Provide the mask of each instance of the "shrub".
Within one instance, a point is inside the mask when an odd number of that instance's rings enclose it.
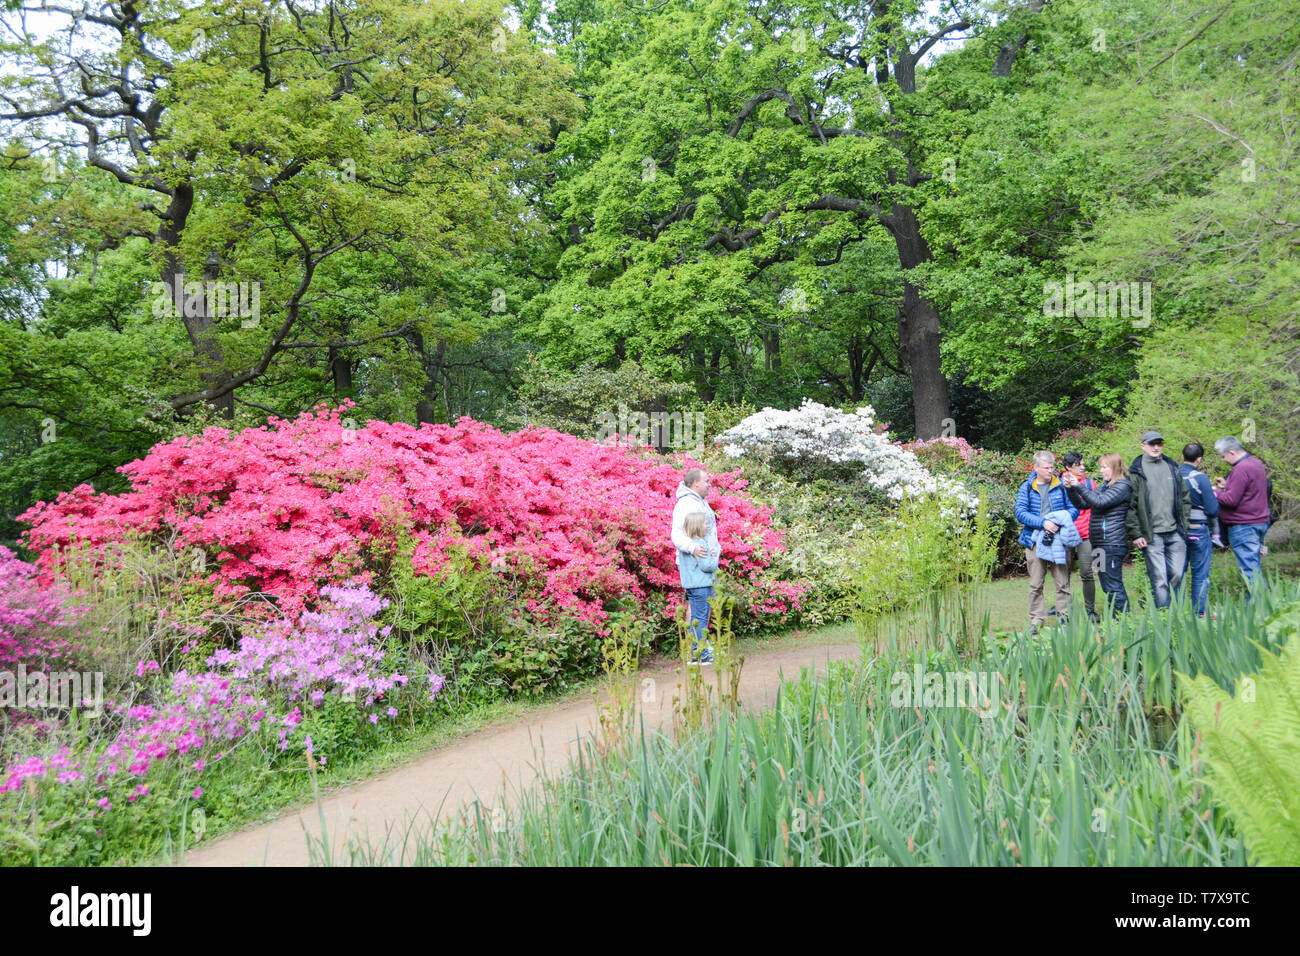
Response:
[[[876,429],[874,411],[866,405],[851,415],[806,399],[799,408],[788,411],[769,408],[747,418],[717,438],[727,454],[735,457],[752,456],[790,468],[792,473],[811,478],[826,476],[837,478],[860,476],[895,502],[908,497],[939,494],[971,509],[976,504],[961,484],[946,477],[933,475],[911,451],[889,441],[885,433]]]
[[[961,439],[935,439],[928,443],[912,443],[923,447],[917,450],[918,459],[931,469],[959,480],[973,492],[982,495],[988,510],[988,518],[996,534],[996,550],[995,573],[1004,574],[1024,569],[1023,549],[1017,540],[1021,527],[1015,516],[1015,502],[1016,492],[1030,470],[1030,459],[970,446]]]
[[[623,445],[602,445],[539,427],[509,435],[465,418],[454,426],[376,422],[356,431],[340,425],[339,412],[322,407],[295,420],[272,419],[267,427],[232,434],[220,428],[157,446],[145,459],[122,466],[134,489],[119,496],[101,495],[85,484],[25,513],[27,542],[48,572],[56,546],[67,547],[75,538],[95,555],[130,532],[152,542],[174,539],[183,549],[194,549],[218,597],[229,602],[260,591],[273,597],[282,611],[294,617],[314,601],[320,587],[338,583],[377,583],[395,546],[399,523],[413,535],[411,561],[416,575],[433,575],[467,549],[477,567],[524,575],[523,605],[544,624],[553,613],[571,614],[600,628],[606,603],[629,599],[644,607],[665,596],[670,610],[682,599],[667,528],[680,467]],[[783,546],[766,510],[745,500],[743,478],[716,475],[722,566],[746,584],[748,609],[753,615],[785,614],[798,591],[766,576],[770,557]]]
[[[688,384],[669,382],[637,363],[629,360],[615,370],[602,368],[593,363],[586,363],[571,371],[561,371],[543,367],[534,356],[529,356],[522,370],[522,380],[517,399],[520,407],[513,417],[513,424],[522,427],[538,425],[564,432],[582,438],[597,438],[599,416],[603,413],[617,414],[620,405],[639,411],[672,411],[697,404],[698,398],[694,387]]]
[[[890,611],[914,608],[927,618],[924,625],[927,640],[943,634],[965,646],[978,640],[987,623],[975,602],[980,597],[974,586],[987,582],[995,562],[997,529],[990,523],[987,507],[982,504],[974,519],[948,517],[938,502],[916,499],[907,501],[895,516],[890,516],[866,529],[852,569],[856,601],[856,614],[863,637],[875,631],[882,618]],[[877,638],[877,649],[883,652],[883,643]]]
[[[36,668],[56,662],[79,649],[63,635],[63,629],[70,626],[88,610],[88,604],[77,605],[72,602],[77,595],[65,583],[49,589],[40,587],[35,566],[21,560],[8,548],[0,546],[0,670],[8,670],[21,663]]]

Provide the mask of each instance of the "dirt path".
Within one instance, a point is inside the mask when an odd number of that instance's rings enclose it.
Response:
[[[500,794],[503,784],[528,787],[537,779],[539,766],[549,775],[566,767],[571,746],[589,736],[598,724],[598,706],[591,700],[579,700],[542,708],[521,722],[488,727],[435,750],[407,766],[328,794],[322,801],[327,831],[336,854],[351,834],[381,841],[388,829],[402,833],[413,821],[424,824],[441,803],[443,816],[480,794],[485,805]],[[275,821],[229,834],[187,853],[183,862],[187,866],[309,865],[305,832],[319,840],[322,814],[314,804],[301,810],[289,811]],[[774,704],[776,691],[783,679],[797,678],[802,667],[815,667],[820,674],[830,660],[856,657],[860,652],[859,643],[829,643],[810,640],[807,644],[773,650],[746,649],[740,684],[740,702],[749,710],[765,710]],[[647,727],[670,728],[672,699],[682,677],[681,666],[646,670],[645,676],[655,681],[654,701],[640,704]],[[714,668],[705,668],[712,684]]]

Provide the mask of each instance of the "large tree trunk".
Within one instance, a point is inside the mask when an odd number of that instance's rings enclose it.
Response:
[[[763,343],[765,355],[765,367],[767,371],[780,370],[781,363],[780,328],[775,328],[763,336]]]
[[[866,366],[867,351],[863,344],[863,337],[856,331],[850,335],[847,345],[847,357],[849,369],[849,399],[853,402],[859,402],[863,399],[865,383],[871,371]]]
[[[928,439],[942,434],[950,412],[948,388],[942,369],[940,347],[940,321],[937,308],[908,277],[909,271],[930,260],[930,251],[921,234],[915,211],[909,207],[897,204],[891,210],[892,230],[904,275],[904,292],[900,330],[900,343],[905,351],[911,374],[916,435],[917,439]]]
[[[349,397],[353,396],[352,361],[341,355],[337,349],[330,347],[328,355],[335,397]]]
[[[187,309],[182,308],[180,318],[189,336],[203,389],[220,387],[230,380],[231,374],[226,365],[222,348],[215,332],[210,303],[201,296],[202,306],[198,315],[186,315]],[[186,221],[193,204],[193,190],[183,185],[175,188],[166,217],[159,228],[158,239],[165,251],[162,262],[161,280],[172,293],[173,303],[185,301],[184,286],[186,275],[177,252]],[[225,419],[234,419],[234,390],[232,389],[210,402]],[[219,276],[219,264],[212,262],[205,267],[204,281],[215,281]],[[178,284],[181,292],[175,291]]]
[[[410,329],[405,336],[418,357],[425,374],[421,399],[417,401],[415,410],[417,425],[425,423],[436,424],[438,420],[437,415],[437,388],[446,346],[445,341],[440,340],[435,354],[431,356],[426,350],[422,333],[417,329]]]

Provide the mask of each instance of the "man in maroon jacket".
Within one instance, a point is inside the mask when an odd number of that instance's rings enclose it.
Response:
[[[1228,477],[1215,479],[1215,495],[1219,505],[1219,524],[1230,526],[1229,543],[1248,587],[1252,588],[1260,567],[1260,549],[1270,522],[1270,511],[1267,488],[1268,480],[1263,464],[1254,456],[1247,453],[1236,437],[1225,437],[1215,442],[1215,450],[1232,468]]]

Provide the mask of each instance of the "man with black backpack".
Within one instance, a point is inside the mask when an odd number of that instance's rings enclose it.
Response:
[[[1191,573],[1191,597],[1199,617],[1205,618],[1213,546],[1218,543],[1219,507],[1210,479],[1199,470],[1203,462],[1204,448],[1199,443],[1191,442],[1183,447],[1183,463],[1178,468],[1188,487],[1191,505],[1188,524],[1188,537],[1189,565]]]

